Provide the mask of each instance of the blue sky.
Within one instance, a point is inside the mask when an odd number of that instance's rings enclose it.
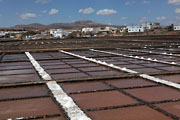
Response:
[[[140,24],[144,22],[159,22],[162,24],[180,24],[180,0],[0,0],[0,27],[6,27],[15,25],[20,24],[26,24],[35,23],[48,24],[60,22],[72,22],[82,20],[90,20],[98,22],[107,24],[120,25],[132,25],[132,24],[136,25]]]

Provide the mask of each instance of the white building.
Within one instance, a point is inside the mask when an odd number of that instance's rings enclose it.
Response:
[[[1,31],[0,32],[0,37],[3,37],[7,34],[5,32]]]
[[[62,34],[63,30],[61,29],[50,29],[50,35],[51,35],[56,38],[62,38],[63,35]]]
[[[122,33],[127,31],[127,27],[125,26],[124,26],[120,28],[119,31],[120,32]]]
[[[55,38],[64,38],[64,37],[69,35],[70,33],[71,32],[67,32],[61,29],[50,29],[50,35],[51,35]]]
[[[134,33],[141,32],[145,32],[146,28],[145,30],[145,27],[141,26],[127,26],[128,33]]]
[[[109,31],[111,33],[116,33],[118,29],[114,27],[105,27],[105,30]]]
[[[92,32],[94,31],[94,28],[82,28],[82,31],[83,33]]]
[[[151,22],[149,23],[145,23],[140,26],[142,26],[146,28],[147,30],[151,30],[157,28],[161,27],[160,26],[160,23],[155,23]]]
[[[174,28],[173,28],[175,31],[180,30],[180,26],[174,26]]]

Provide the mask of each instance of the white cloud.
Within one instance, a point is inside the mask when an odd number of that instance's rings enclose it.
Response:
[[[145,4],[149,4],[151,2],[147,0],[144,0],[143,3]]]
[[[164,16],[160,16],[155,19],[162,21],[160,20],[165,20],[167,18]]]
[[[171,4],[176,5],[180,5],[180,0],[168,0],[168,3]]]
[[[90,14],[94,12],[95,10],[92,8],[87,8],[85,9],[81,9],[77,12],[79,13],[86,14]]]
[[[36,3],[45,4],[49,3],[51,1],[49,0],[35,0]]]
[[[121,17],[121,20],[127,20],[129,18],[125,17]]]
[[[149,19],[145,17],[143,17],[138,21],[142,23],[143,23],[147,21]]]
[[[116,10],[110,9],[102,9],[104,10],[100,10],[95,13],[98,15],[109,15],[116,14],[118,12]]]
[[[175,12],[176,14],[180,14],[180,8],[176,8]]]
[[[124,3],[126,4],[124,5],[129,6],[135,4],[135,2],[133,1],[128,1]]]
[[[49,12],[49,15],[54,15],[59,13],[59,10],[55,9],[51,9]]]
[[[33,13],[24,13],[20,15],[20,18],[24,20],[26,19],[33,18],[37,17],[37,15]]]

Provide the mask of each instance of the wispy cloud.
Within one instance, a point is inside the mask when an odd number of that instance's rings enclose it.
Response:
[[[116,10],[112,9],[102,9],[104,10],[100,10],[95,13],[98,15],[109,15],[116,14],[118,12]]]
[[[49,12],[49,15],[54,15],[59,13],[59,10],[55,9],[51,9]]]
[[[168,0],[168,3],[171,4],[176,5],[180,5],[180,0]]]
[[[166,20],[166,17],[164,16],[160,16],[155,18],[160,21],[165,20]]]
[[[36,3],[45,4],[49,3],[51,0],[35,0]]]
[[[77,12],[79,13],[86,14],[90,14],[94,12],[95,10],[92,8],[87,8],[85,9],[81,9]]]
[[[20,18],[23,20],[30,19],[28,18],[33,18],[37,17],[37,15],[33,13],[24,13],[20,15]]]

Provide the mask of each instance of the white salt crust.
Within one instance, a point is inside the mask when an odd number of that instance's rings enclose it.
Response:
[[[34,67],[40,75],[44,80],[52,80],[53,81],[51,81],[47,81],[46,84],[48,87],[48,88],[52,93],[57,102],[59,103],[67,114],[68,118],[71,120],[91,120],[75,103],[72,98],[67,95],[61,87],[61,86],[56,83],[56,81],[54,81],[52,79],[50,75],[46,72],[44,70],[39,64],[33,57],[29,52],[25,52],[25,53],[31,62]],[[22,118],[17,118],[17,120],[20,120],[24,118]],[[9,120],[13,120],[11,119],[6,119]]]
[[[60,52],[73,56],[86,60],[92,62],[106,66],[116,69],[130,73],[134,73],[134,74],[138,73],[138,72],[128,69],[124,67],[124,68],[118,66],[112,65],[114,64],[109,64],[105,62],[102,62],[102,61],[91,58],[86,58],[88,57],[78,55],[68,52],[61,50],[60,51]]]
[[[140,77],[153,81],[159,83],[169,86],[171,86],[172,87],[180,90],[180,84],[179,84],[169,81],[157,78],[146,74],[141,74]]]
[[[33,57],[29,52],[25,52],[26,56],[27,56],[34,67],[39,74],[43,79],[44,80],[52,80],[51,76],[45,71],[44,70],[39,64]]]
[[[127,55],[116,53],[111,52],[103,51],[98,50],[90,49],[91,51],[105,53],[115,55],[121,56],[125,57],[138,59],[141,60],[145,60],[153,62],[163,63],[164,64],[173,65],[180,66],[180,64],[173,62],[160,61],[160,60],[149,58],[139,57],[137,56]]]
[[[123,50],[128,50],[136,52],[140,52],[149,53],[159,54],[163,55],[172,56],[179,57],[180,55],[169,53],[163,52],[165,53],[155,52],[151,51],[139,50],[135,50],[125,49]]]
[[[48,87],[51,91],[53,95],[57,102],[61,104],[62,107],[65,111],[70,119],[71,120],[91,120],[88,116],[87,118],[87,114],[86,116],[85,114],[74,102],[72,98],[68,96],[60,86],[60,85],[57,84],[56,81],[50,81],[52,82],[47,82],[47,85]]]
[[[73,56],[83,59],[88,61],[97,63],[103,65],[116,69],[121,70],[125,72],[131,73],[133,74],[137,74],[138,72],[128,69],[119,67],[112,64],[108,64],[108,63],[97,60],[92,58],[88,58],[84,56],[82,56],[72,53],[61,50],[60,51],[60,52]],[[163,84],[177,89],[180,89],[180,84],[179,84],[169,81],[161,79],[145,74],[140,74],[139,76],[142,78],[155,82]],[[101,52],[101,51],[95,50],[91,49],[92,51]],[[104,52],[102,50],[103,53],[107,53],[109,52]]]

